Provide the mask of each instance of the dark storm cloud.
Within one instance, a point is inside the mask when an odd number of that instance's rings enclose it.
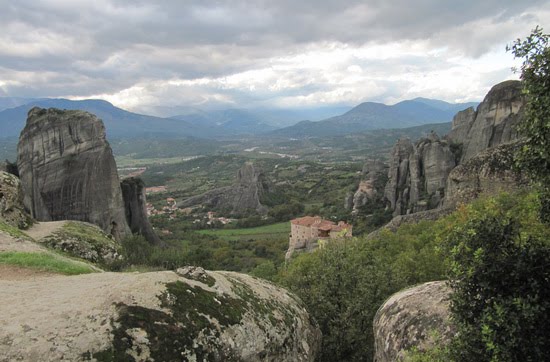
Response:
[[[297,54],[310,45],[334,42],[358,47],[364,44],[423,40],[435,47],[449,47],[455,55],[477,57],[517,35],[517,28],[533,28],[537,9],[548,5],[548,1],[532,0],[438,1],[434,0],[364,1],[319,0],[313,1],[203,1],[142,1],[106,0],[90,1],[62,0],[18,0],[3,4],[0,18],[0,89],[12,95],[29,96],[48,96],[110,94],[140,83],[176,79],[215,78],[269,65],[272,58]]]

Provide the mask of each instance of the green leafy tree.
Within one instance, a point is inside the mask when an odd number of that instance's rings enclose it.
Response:
[[[518,39],[506,49],[510,51],[518,58],[523,58],[523,63],[521,67],[521,78],[525,94],[527,98],[527,103],[525,120],[519,126],[519,131],[527,138],[527,142],[518,156],[518,161],[520,168],[531,176],[534,180],[539,182],[542,189],[541,196],[541,216],[544,222],[550,222],[550,50],[549,46],[550,35],[544,33],[542,28],[536,27],[525,40]]]
[[[446,246],[451,260],[450,283],[453,290],[451,297],[451,313],[458,332],[451,344],[452,361],[467,361],[545,361],[550,354],[550,252],[550,229],[538,220],[538,204],[536,194],[520,197],[502,196],[462,208],[457,214],[457,222],[448,236]]]
[[[301,254],[280,272],[278,281],[297,294],[305,303],[309,312],[319,324],[323,334],[321,355],[318,361],[372,361],[374,351],[373,320],[377,310],[390,295],[408,286],[423,282],[441,279],[444,274],[444,261],[436,254],[436,237],[443,224],[432,222],[423,222],[415,225],[406,225],[397,232],[382,232],[378,238],[370,240],[362,239],[346,239],[330,242],[312,254]]]

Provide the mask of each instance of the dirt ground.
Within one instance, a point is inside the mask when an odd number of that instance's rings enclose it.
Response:
[[[39,277],[47,277],[55,275],[55,274],[44,271],[19,267],[10,265],[6,265],[0,264],[0,280],[11,281],[34,280]]]
[[[58,230],[65,225],[67,221],[53,221],[49,222],[37,222],[29,229],[24,232],[35,240],[38,241],[43,238]]]

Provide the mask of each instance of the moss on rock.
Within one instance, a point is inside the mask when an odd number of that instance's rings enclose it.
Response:
[[[65,224],[61,229],[52,233],[52,234],[41,240],[48,247],[59,250],[72,256],[87,260],[102,265],[108,265],[121,258],[120,253],[120,245],[96,226],[84,222],[70,221]]]

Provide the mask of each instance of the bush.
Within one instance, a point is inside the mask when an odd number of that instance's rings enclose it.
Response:
[[[505,195],[463,208],[456,215],[461,222],[455,225],[446,242],[446,249],[451,259],[450,275],[453,292],[451,296],[451,311],[459,333],[450,346],[454,361],[546,361],[550,352],[550,268],[550,230],[538,221],[538,210],[537,195],[532,194],[523,198],[515,198]]]

